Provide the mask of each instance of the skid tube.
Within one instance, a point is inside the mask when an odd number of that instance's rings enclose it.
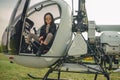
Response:
[[[44,76],[43,78],[37,77],[31,76],[33,75],[28,74],[28,76],[34,79],[47,80],[68,80],[66,79],[60,79],[61,73],[61,72],[65,72],[76,73],[91,74],[95,74],[94,79],[95,80],[97,80],[98,75],[100,74],[105,75],[103,76],[107,79],[105,80],[110,80],[110,76],[108,72],[103,69],[101,65],[100,68],[101,66],[101,71],[88,66],[85,64],[83,63],[79,65],[81,65],[90,69],[97,71],[98,72],[84,72],[70,71],[65,71],[61,70],[61,68],[63,64],[65,59],[63,58],[64,59],[60,59],[53,65],[52,65]],[[58,72],[58,76],[57,79],[48,78],[49,76],[53,71],[54,71]]]

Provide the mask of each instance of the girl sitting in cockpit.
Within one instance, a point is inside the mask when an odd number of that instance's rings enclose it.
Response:
[[[46,13],[44,16],[44,25],[41,27],[40,32],[40,36],[38,36],[32,33],[29,33],[28,36],[27,43],[29,44],[32,38],[33,39],[38,42],[36,43],[39,43],[39,48],[37,51],[35,47],[33,47],[34,54],[35,52],[39,57],[43,52],[44,54],[44,50],[48,50],[52,45],[55,33],[56,33],[56,24],[55,26],[53,15],[50,13]],[[38,44],[37,45],[38,47]]]

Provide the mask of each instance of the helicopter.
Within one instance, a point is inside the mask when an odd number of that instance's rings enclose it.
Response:
[[[86,11],[85,4],[85,0],[78,0],[78,11],[76,11],[77,15],[73,15],[73,12],[69,5],[63,0],[39,0],[33,5],[34,0],[18,0],[18,1],[11,16],[10,22],[9,23],[3,34],[2,41],[2,51],[10,60],[11,61],[26,67],[37,68],[49,68],[48,72],[46,72],[45,77],[44,75],[43,80],[51,80],[47,77],[54,71],[58,71],[58,80],[60,80],[60,75],[62,71],[67,72],[86,73],[95,74],[94,80],[97,80],[98,74],[103,74],[107,80],[110,80],[110,73],[113,72],[118,72],[120,71],[119,67],[120,63],[119,64],[120,58],[120,34],[118,33],[120,30],[120,25],[96,25],[94,21],[88,21],[87,13]],[[41,27],[44,23],[43,17],[45,13],[46,13],[49,12],[53,14],[55,23],[57,27],[57,29],[53,43],[49,50],[47,51],[43,54],[39,56],[36,55],[36,53],[33,53],[33,45],[36,49],[40,47],[36,47],[36,44],[34,44],[34,40],[31,41],[31,44],[26,46],[26,40],[29,33],[32,32],[37,35],[39,35],[40,31],[40,25]],[[84,31],[88,33],[88,36],[87,41],[83,35]],[[97,32],[101,33],[101,35],[96,37],[95,33]],[[87,59],[92,59],[92,61],[88,62],[84,61]],[[32,78],[37,78],[29,74],[27,75]],[[31,52],[24,51],[28,48]]]

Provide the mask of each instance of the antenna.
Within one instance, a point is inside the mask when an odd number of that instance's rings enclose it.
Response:
[[[78,12],[81,11],[81,0],[78,0]]]
[[[72,15],[74,15],[74,1],[72,0]]]

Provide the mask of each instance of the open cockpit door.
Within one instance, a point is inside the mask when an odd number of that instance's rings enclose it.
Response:
[[[20,42],[21,44],[21,38],[22,40],[21,36],[23,28],[26,15],[27,10],[29,3],[30,0],[19,0],[17,3],[17,4],[13,12],[8,26],[5,31],[3,35],[4,37],[6,34],[7,37],[5,39],[7,43],[8,44],[3,45],[5,46],[6,45],[7,46],[6,51],[10,52],[6,54],[18,54],[20,50],[20,45],[21,47]],[[2,41],[4,41],[3,39]]]

